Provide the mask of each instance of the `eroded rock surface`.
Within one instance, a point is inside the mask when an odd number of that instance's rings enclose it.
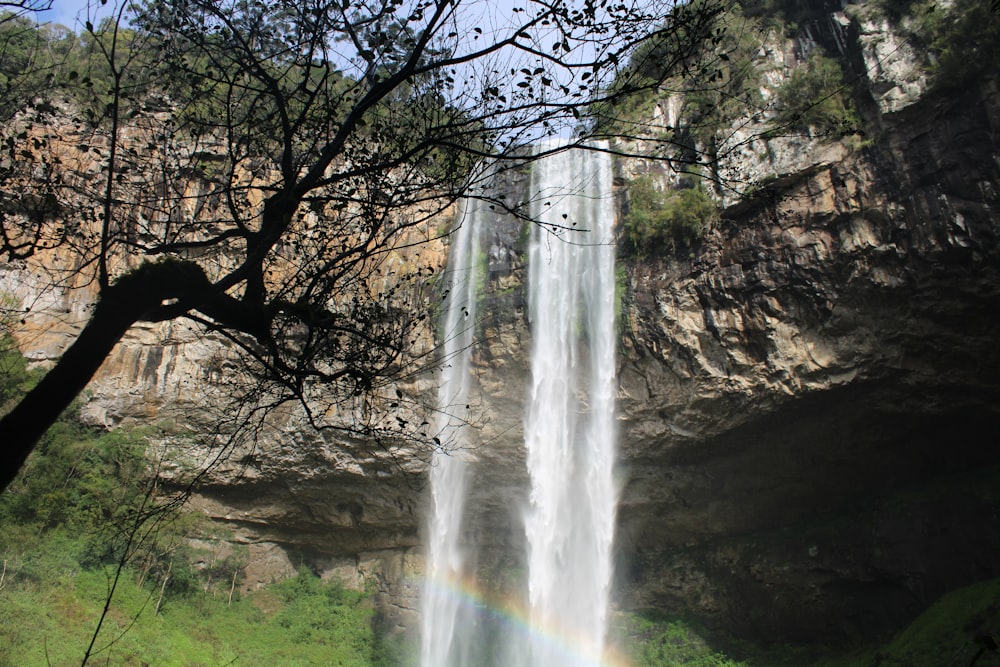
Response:
[[[1000,127],[994,82],[955,98],[927,98],[888,118],[881,141],[834,164],[814,165],[748,203],[734,207],[692,256],[632,265],[627,333],[630,341],[621,369],[623,462],[628,476],[620,512],[622,604],[696,613],[715,625],[763,640],[866,637],[896,626],[949,588],[999,574],[993,557],[999,547],[996,426],[1000,410],[1000,266],[996,140]]]
[[[720,223],[700,243],[674,255],[627,261],[618,392],[622,488],[618,536],[618,604],[625,609],[649,607],[698,616],[713,626],[762,641],[849,639],[896,627],[947,589],[1000,573],[998,413],[1000,409],[1000,161],[1000,96],[995,78],[948,98],[927,91],[916,62],[877,15],[851,10],[849,19],[837,8],[811,38],[844,41],[844,56],[862,54],[874,103],[870,146],[851,147],[818,139],[752,144],[726,169],[767,183],[751,201],[728,202]],[[256,444],[239,448],[199,486],[191,506],[230,531],[230,542],[247,545],[251,559],[242,585],[253,587],[286,575],[303,563],[355,586],[373,586],[391,623],[414,625],[427,452],[401,441],[388,448],[303,428],[302,415],[291,410],[273,413]],[[480,392],[469,413],[480,434],[467,540],[481,547],[481,568],[503,585],[518,566],[520,509],[526,501],[521,425],[528,350],[519,226],[504,223],[491,234],[483,340],[473,358]],[[202,434],[226,415],[224,397],[240,378],[223,341],[181,324],[135,327],[92,384],[83,409],[86,420],[106,426],[168,420],[179,433]],[[26,355],[40,362],[54,357],[86,318],[89,293],[85,283],[49,289],[44,272],[0,266],[1,288],[34,307],[20,339]],[[399,413],[413,419],[435,394],[433,372],[400,389],[415,404]],[[207,441],[172,453],[165,472],[209,462],[215,450]],[[765,54],[777,70],[790,58],[781,48]],[[650,165],[620,164],[624,174],[646,173]],[[677,115],[668,99],[659,113]]]

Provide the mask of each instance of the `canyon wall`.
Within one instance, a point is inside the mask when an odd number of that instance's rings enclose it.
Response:
[[[957,96],[927,99],[884,118],[883,135],[869,148],[788,176],[757,199],[729,209],[693,255],[630,266],[630,294],[621,377],[623,463],[628,469],[621,513],[623,601],[630,605],[688,610],[759,638],[857,637],[892,628],[950,588],[997,574],[997,451],[994,433],[998,409],[998,289],[996,132],[999,128],[995,82]]]
[[[997,422],[1000,409],[1000,160],[1000,87],[992,74],[959,91],[941,91],[928,84],[922,62],[893,24],[862,2],[843,11],[838,3],[791,37],[779,35],[762,46],[759,59],[770,64],[761,90],[764,100],[816,44],[824,44],[861,78],[856,98],[867,134],[862,141],[816,136],[766,137],[767,114],[742,124],[718,170],[750,186],[739,198],[720,193],[721,218],[699,241],[663,253],[623,257],[619,408],[621,503],[619,512],[617,605],[623,609],[651,608],[698,617],[710,626],[760,641],[849,640],[896,628],[948,589],[1000,574]],[[406,442],[387,448],[305,429],[301,414],[291,409],[271,415],[256,442],[243,444],[199,484],[190,506],[229,531],[228,541],[248,545],[250,557],[243,584],[250,588],[292,573],[299,564],[375,591],[386,620],[400,627],[413,626],[427,457]],[[490,280],[484,299],[483,341],[474,357],[479,392],[470,415],[480,434],[468,540],[481,546],[481,570],[502,589],[519,566],[519,508],[525,501],[521,425],[527,353],[521,224],[499,217],[488,241]],[[186,324],[135,327],[91,384],[82,408],[85,420],[111,428],[153,420],[170,423],[183,447],[170,449],[173,465],[197,465],[213,458],[212,442],[203,438],[227,407],[223,397],[241,374],[227,360],[225,341]],[[39,364],[56,354],[87,312],[86,285],[41,291],[44,275],[21,267],[0,267],[1,289],[34,306],[20,337],[24,353]],[[399,386],[417,416],[434,395],[433,372]],[[650,161],[622,161],[618,165],[624,207],[630,179],[660,169]]]
[[[828,42],[865,84],[856,95],[868,134],[863,146],[812,138],[766,145],[772,169],[761,191],[724,209],[721,221],[692,251],[630,264],[620,402],[625,483],[620,514],[622,604],[695,614],[715,626],[763,641],[850,639],[874,636],[898,626],[950,588],[998,575],[995,557],[999,544],[996,437],[1000,320],[997,134],[1000,128],[997,79],[984,74],[962,89],[928,85],[920,57],[868,3],[803,24],[796,40],[785,41],[785,61],[803,50],[803,34]],[[745,151],[722,169],[744,168]],[[891,57],[879,54],[892,43]]]
[[[740,198],[717,193],[724,205],[718,222],[697,242],[623,257],[619,402],[621,498],[618,539],[618,605],[626,609],[652,609],[699,618],[710,627],[762,642],[849,641],[881,635],[899,627],[949,589],[998,575],[1000,459],[995,433],[1000,403],[1000,270],[997,135],[1000,130],[1000,88],[991,74],[960,90],[930,84],[922,57],[870,3],[818,16],[789,38],[779,33],[762,47],[762,113],[735,121],[717,171],[749,185]],[[768,98],[821,41],[860,82],[855,95],[865,134],[837,139],[819,134],[768,136]],[[517,457],[517,387],[523,386],[524,345],[516,294],[495,290],[497,317],[487,323],[481,379],[492,419],[504,425],[486,438],[493,444],[509,437],[510,456]],[[497,525],[517,534],[517,515],[502,503],[483,499],[480,540],[498,547],[500,563],[516,566],[515,549],[498,542]],[[618,165],[624,210],[631,180],[646,174],[670,187],[677,179],[652,160],[622,159]],[[497,453],[488,453],[482,475],[502,490],[520,483]],[[670,115],[669,97],[658,108]]]

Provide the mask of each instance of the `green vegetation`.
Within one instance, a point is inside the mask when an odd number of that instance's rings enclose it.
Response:
[[[634,131],[633,126],[640,126],[639,135],[654,129],[660,140],[667,140],[692,151],[710,150],[718,132],[751,109],[757,108],[761,101],[758,82],[760,76],[753,61],[760,47],[761,21],[743,15],[737,6],[723,11],[721,7],[707,17],[711,37],[703,42],[697,51],[683,52],[676,48],[673,35],[645,42],[632,55],[629,66],[618,78],[631,83],[643,82],[640,93],[621,97],[595,107],[593,114],[598,126],[630,137]],[[678,127],[648,128],[655,103],[671,93],[683,95],[682,124]],[[677,20],[683,30],[689,25],[681,6]],[[705,3],[691,3],[696,9]]]
[[[132,666],[255,665],[368,667],[393,664],[372,629],[373,610],[365,593],[347,590],[337,583],[324,583],[308,572],[229,601],[226,594],[198,589],[181,594],[168,593],[158,606],[159,586],[139,583],[135,572],[131,571],[118,584],[108,618],[97,640],[94,664]],[[5,549],[7,568],[0,600],[0,664],[22,667],[79,664],[104,604],[113,570],[80,563],[80,543],[63,531],[50,533],[34,550],[11,557]]]
[[[649,612],[625,616],[615,632],[629,638],[624,643],[630,646],[627,657],[633,667],[752,667],[750,663],[735,660],[710,645],[706,639],[706,635],[694,623]]]
[[[4,526],[0,546],[5,549],[34,548],[51,531],[93,535],[97,538],[83,562],[96,562],[111,554],[103,553],[115,531],[127,531],[134,526],[134,518],[150,510],[148,489],[150,476],[144,454],[148,432],[144,430],[106,432],[85,426],[72,416],[71,408],[44,436],[19,477],[0,498],[0,523]],[[37,382],[39,374],[30,371],[11,338],[0,338],[0,415],[4,414],[17,400]]]
[[[912,0],[908,2],[885,0],[887,12],[891,15],[909,15],[913,20],[907,31],[918,50],[924,50],[929,56],[928,70],[936,87],[947,90],[964,87],[974,78],[984,72],[995,72],[1000,66],[1000,12],[983,0],[957,0],[948,8],[932,0]]]
[[[634,667],[875,667],[941,667],[945,665],[992,667],[1000,663],[1000,653],[991,649],[1000,637],[1000,579],[993,579],[952,591],[930,606],[906,628],[883,644],[835,650],[820,646],[784,646],[758,647],[716,636],[690,621],[651,612],[623,615],[613,630],[618,645],[628,647],[628,656]]]
[[[679,189],[660,190],[651,176],[640,176],[630,181],[628,189],[628,209],[623,221],[626,239],[632,250],[641,256],[664,251],[674,251],[690,245],[700,238],[718,216],[718,208],[706,190],[697,182],[687,182]]]
[[[629,328],[630,324],[630,319],[627,304],[627,299],[629,287],[629,276],[627,267],[622,263],[617,263],[615,269],[615,280],[614,311],[616,316],[617,328],[619,332],[619,344],[621,347],[622,339],[621,334]],[[625,350],[619,349],[619,355]]]
[[[934,87],[946,91],[964,88],[978,76],[996,71],[1000,65],[1000,4],[986,0],[955,0],[946,4],[935,0],[879,0],[870,4],[883,13],[895,30],[909,41],[915,52],[924,56],[924,69]]]
[[[37,25],[29,17],[0,12],[0,100],[5,104],[3,121],[26,106],[32,98],[51,88],[62,73],[72,54],[79,45],[76,36],[69,30],[57,25]]]
[[[75,106],[87,121],[95,123],[106,117],[115,84],[102,51],[110,46],[109,22],[78,35],[60,24],[37,24],[30,15],[0,14],[0,101],[4,102],[4,120],[25,109],[51,110],[54,102],[68,102]],[[162,72],[153,73],[140,80],[130,71],[123,73],[119,85],[130,89],[133,95],[140,90],[149,88]],[[127,49],[136,38],[135,31],[123,30],[119,32],[117,49]]]
[[[338,582],[325,583],[305,569],[293,578],[241,596],[237,583],[248,554],[235,546],[225,558],[190,547],[185,537],[211,538],[208,527],[195,516],[178,511],[153,493],[152,474],[145,453],[150,430],[101,431],[84,425],[67,413],[47,433],[16,480],[0,498],[0,666],[80,665],[110,594],[111,603],[101,625],[91,657],[93,664],[126,666],[263,665],[331,665],[361,667],[399,664],[390,653],[394,646],[381,641],[373,628],[374,612],[367,593],[344,589]],[[37,380],[8,337],[0,341],[0,414]]]
[[[774,105],[777,112],[772,133],[778,136],[791,130],[797,132],[809,131],[816,135],[831,137],[839,137],[856,133],[860,126],[860,119],[850,96],[850,87],[846,82],[840,62],[824,54],[821,49],[815,49],[803,64],[798,67],[776,92]]]
[[[798,25],[822,19],[828,10],[794,0],[742,0],[713,16],[713,36],[699,51],[688,54],[682,63],[661,57],[659,44],[651,40],[638,48],[621,77],[651,82],[640,94],[611,101],[616,113],[606,113],[603,105],[594,110],[599,128],[605,116],[616,118],[616,124],[607,124],[608,133],[629,136],[646,136],[658,142],[672,143],[675,159],[692,165],[714,165],[731,140],[730,133],[765,111],[761,88],[760,50],[766,35],[778,30],[790,37],[799,31]],[[776,116],[764,138],[807,133],[813,136],[836,138],[853,136],[861,130],[861,119],[853,100],[853,85],[839,61],[816,48],[776,92],[773,104]],[[652,127],[654,104],[671,96],[682,101],[675,127]]]
[[[760,89],[760,73],[754,61],[761,46],[761,35],[767,31],[764,24],[757,19],[745,16],[737,12],[730,12],[720,17],[720,31],[714,53],[709,61],[710,67],[703,67],[685,82],[683,114],[692,138],[706,150],[714,151],[714,146],[721,139],[718,135],[740,118],[753,114],[763,104]]]
[[[975,658],[975,664],[984,666],[1000,664],[1000,654],[986,648],[1000,636],[1000,578],[954,590],[945,595],[927,609],[911,624],[886,645],[844,657],[818,662],[814,667],[868,667],[876,663],[881,667],[938,667],[942,665],[972,665]],[[982,655],[976,657],[983,648]]]
[[[799,0],[737,0],[745,16],[760,17],[770,27],[780,27],[786,37],[793,37],[798,31],[800,26],[813,21],[826,19],[830,11],[827,5],[821,2],[803,2]]]

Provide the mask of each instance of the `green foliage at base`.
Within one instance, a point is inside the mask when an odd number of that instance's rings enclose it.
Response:
[[[666,617],[652,612],[625,616],[615,632],[628,638],[620,643],[629,647],[627,651],[629,662],[634,667],[752,667],[749,663],[735,660],[710,645],[697,625],[681,619]]]
[[[868,667],[875,665],[882,667],[939,667],[943,665],[974,665],[978,667],[994,667],[1000,664],[1000,654],[986,647],[1000,643],[1000,579],[993,579],[949,592],[929,607],[905,629],[889,642],[881,646],[858,651],[850,655],[834,657],[816,662],[810,667]]]
[[[82,534],[102,535],[100,539],[106,539],[108,530],[118,528],[145,504],[150,475],[144,454],[150,430],[108,431],[83,425],[74,415],[74,405],[44,434],[16,479],[0,497],[0,523],[4,528],[0,538],[0,548],[13,545],[27,546],[51,529],[64,528]],[[30,370],[11,339],[5,338],[0,341],[0,414],[4,414],[37,381],[38,375]]]
[[[679,189],[659,190],[651,176],[641,176],[630,181],[628,189],[628,209],[623,221],[626,239],[632,248],[640,255],[686,247],[700,238],[718,216],[718,207],[700,184]]]
[[[110,605],[87,665],[179,667],[247,665],[374,667],[400,664],[389,654],[394,647],[377,636],[369,594],[321,580],[309,572],[241,596],[237,584],[247,556],[238,546],[224,559],[192,547],[185,537],[213,538],[206,524],[195,516],[165,505],[154,492],[152,472],[145,456],[148,432],[135,430],[106,431],[84,426],[69,412],[44,437],[13,484],[0,497],[0,667],[80,666],[110,595]],[[0,407],[18,398],[35,380],[10,340],[0,340]]]
[[[0,415],[6,414],[14,405],[37,381],[36,375],[29,372],[27,366],[27,362],[18,349],[13,338],[3,333],[6,322],[5,313],[2,307],[3,296],[0,292]]]
[[[988,667],[1000,666],[1000,654],[989,647],[1000,643],[1000,579],[992,579],[949,592],[931,605],[907,627],[883,644],[837,650],[822,646],[781,646],[759,647],[714,636],[700,628],[697,623],[649,612],[621,616],[613,633],[619,646],[628,647],[628,657],[634,667],[939,667],[946,665]]]
[[[46,438],[46,450],[35,453],[27,475],[18,480],[18,487],[0,497],[0,558],[4,567],[0,585],[0,667],[80,664],[117,576],[109,612],[100,632],[90,664],[131,666],[262,665],[337,665],[355,667],[393,664],[379,658],[384,652],[373,627],[373,609],[366,593],[347,590],[338,583],[324,583],[308,572],[241,597],[235,587],[246,557],[237,548],[229,558],[216,559],[187,545],[183,538],[193,531],[204,538],[204,527],[188,514],[144,519],[130,496],[138,486],[129,484],[122,461],[134,466],[132,435],[121,433],[94,435],[78,425],[75,432],[64,423]],[[130,525],[140,526],[143,540],[125,540]],[[113,498],[123,499],[119,506],[108,505]],[[119,570],[124,555],[128,564]]]
[[[308,572],[228,602],[228,596],[216,590],[167,595],[156,610],[160,592],[156,582],[139,585],[136,572],[129,570],[118,584],[107,620],[98,638],[92,664],[123,666],[191,667],[199,665],[254,665],[370,667],[387,664],[372,626],[373,609],[365,593],[347,590],[337,583],[324,583]],[[79,665],[103,607],[114,568],[81,565],[79,555],[87,546],[64,533],[52,533],[32,551],[7,560],[7,570],[0,596],[0,666]]]

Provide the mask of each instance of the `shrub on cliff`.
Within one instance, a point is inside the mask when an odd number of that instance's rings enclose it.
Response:
[[[1000,9],[996,5],[990,6],[983,0],[956,0],[951,7],[940,8],[938,3],[923,6],[928,47],[933,56],[931,71],[936,86],[947,90],[964,86],[977,75],[984,72],[995,72],[1000,66]]]
[[[1000,4],[986,0],[954,0],[950,2],[939,2],[935,0],[877,0],[876,4],[898,31],[910,41],[916,51],[924,56],[925,70],[934,86],[947,91],[966,86],[979,74],[995,72],[1000,66]]]
[[[771,133],[779,135],[789,131],[800,132],[811,132],[816,136],[839,137],[857,132],[860,126],[860,120],[850,95],[850,85],[846,82],[841,64],[817,48],[812,51],[807,59],[793,71],[776,92],[774,103],[776,114]]]
[[[672,250],[688,246],[700,238],[718,216],[718,207],[701,184],[694,182],[685,183],[686,187],[675,189],[659,189],[651,176],[639,176],[630,182],[628,188],[628,208],[623,220],[625,238],[633,250],[641,256]]]
[[[761,35],[766,29],[762,21],[744,14],[740,7],[731,5],[711,15],[712,38],[698,45],[698,50],[685,53],[678,61],[676,49],[668,49],[669,42],[649,40],[640,45],[631,56],[628,67],[619,74],[616,84],[635,80],[664,83],[648,86],[638,94],[613,97],[609,104],[594,105],[593,122],[602,131],[625,138],[645,138],[656,144],[672,146],[675,157],[681,160],[706,162],[712,159],[716,135],[732,122],[755,109],[760,104],[759,75],[754,59],[761,46]],[[676,127],[665,125],[666,118],[655,118],[655,104],[675,95],[683,101]]]

